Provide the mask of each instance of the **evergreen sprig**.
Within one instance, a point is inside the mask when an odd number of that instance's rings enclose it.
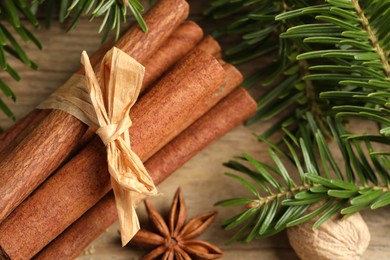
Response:
[[[8,55],[14,57],[19,60],[27,66],[33,69],[37,69],[37,65],[28,57],[18,41],[13,35],[13,33],[6,24],[11,25],[13,30],[17,33],[24,42],[32,41],[39,49],[43,49],[39,41],[21,22],[21,17],[26,18],[34,27],[39,28],[39,23],[35,16],[31,11],[24,0],[15,1],[9,0],[0,2],[0,67],[10,75],[14,79],[17,81],[21,80],[19,74],[13,69],[8,60]],[[14,101],[16,100],[16,96],[10,88],[4,81],[0,79],[0,89],[4,95]],[[14,115],[7,105],[0,96],[0,110],[2,110],[7,117],[14,119]]]
[[[98,17],[102,16],[103,18],[98,32],[100,33],[104,31],[102,42],[105,42],[112,31],[115,31],[115,40],[119,38],[121,23],[126,22],[126,17],[129,11],[131,12],[139,24],[142,30],[145,32],[147,31],[147,26],[141,14],[144,10],[143,5],[137,0],[75,0],[71,1],[67,0],[33,0],[32,5],[32,10],[38,10],[39,8],[43,8],[47,14],[46,21],[46,26],[50,27],[52,19],[52,15],[58,10],[58,20],[62,23],[69,19],[71,24],[68,27],[68,32],[75,28],[79,20],[83,16],[89,16],[89,20],[91,21]]]
[[[388,120],[379,120],[378,115],[388,115],[388,103],[386,90],[389,86],[389,42],[389,32],[387,24],[389,9],[389,1],[366,1],[364,13],[357,1],[315,1],[311,2],[295,0],[277,1],[242,1],[213,1],[213,6],[205,12],[217,18],[229,15],[233,17],[234,22],[216,32],[217,36],[238,34],[240,38],[239,43],[225,52],[231,61],[239,63],[252,60],[259,57],[275,55],[275,61],[265,68],[248,77],[245,83],[246,87],[261,85],[270,89],[258,102],[258,109],[256,114],[248,123],[258,120],[265,120],[289,111],[275,126],[265,133],[263,137],[269,137],[282,126],[296,128],[300,121],[293,112],[296,106],[303,111],[311,112],[326,135],[328,134],[325,117],[334,112],[346,112],[338,114],[340,117],[354,115],[377,120],[385,124],[381,132],[386,136],[388,132]],[[366,106],[370,108],[379,105],[371,115],[356,112],[354,107],[339,107],[340,104],[347,105],[342,101],[353,96],[351,105]],[[234,9],[234,14],[223,11]],[[377,10],[386,10],[379,14]]]
[[[40,24],[36,17],[38,10],[43,9],[46,16],[46,27],[49,28],[55,14],[58,10],[58,20],[62,23],[70,19],[69,31],[73,29],[83,15],[89,16],[89,20],[91,21],[100,16],[104,17],[98,32],[100,33],[104,31],[102,42],[106,41],[111,32],[115,31],[115,40],[119,38],[121,25],[126,21],[126,16],[130,10],[143,31],[147,32],[147,26],[144,21],[141,14],[144,10],[143,5],[137,0],[63,0],[59,1],[55,0],[35,0],[31,1],[21,0],[5,0],[0,2],[0,68],[4,70],[14,79],[18,81],[21,79],[19,75],[10,65],[8,61],[9,56],[13,56],[32,69],[37,69],[38,67],[27,55],[23,49],[19,41],[14,37],[14,33],[18,34],[25,43],[31,41],[40,49],[42,49],[42,45],[32,32],[27,29],[26,26],[21,23],[21,19],[25,19],[36,28],[40,28]],[[0,89],[4,95],[14,101],[16,100],[16,96],[8,85],[0,79]],[[0,110],[8,117],[14,119],[14,115],[0,96]]]
[[[295,57],[299,61],[309,61],[314,60],[315,65],[308,66],[309,74],[304,76],[303,80],[312,82],[320,99],[330,105],[328,114],[334,112],[337,117],[356,116],[379,122],[382,126],[380,133],[385,136],[390,136],[390,120],[386,119],[390,114],[390,67],[389,63],[390,45],[386,39],[390,38],[390,28],[386,21],[390,13],[390,1],[380,1],[372,0],[365,3],[367,7],[363,12],[357,0],[346,1],[332,1],[319,7],[307,7],[277,15],[275,20],[289,20],[297,17],[308,16],[323,22],[299,25],[291,27],[279,36],[283,38],[299,38],[306,47],[303,52]]]
[[[342,137],[348,135],[340,123],[335,122],[328,118],[329,127],[336,142],[345,164],[342,169],[330,149],[322,132],[318,128],[311,114],[306,114],[310,125],[309,129],[301,125],[302,136],[297,138],[285,129],[286,135],[283,141],[288,151],[283,151],[278,146],[271,144],[269,154],[275,166],[268,165],[255,159],[248,154],[244,154],[236,160],[229,161],[225,166],[238,172],[225,174],[237,180],[246,187],[253,196],[252,198],[234,198],[221,201],[216,205],[225,206],[244,206],[244,211],[224,221],[223,225],[226,230],[240,227],[236,234],[232,237],[231,242],[238,239],[249,242],[255,238],[262,238],[278,233],[286,228],[306,222],[315,217],[319,217],[312,227],[317,228],[330,217],[339,212],[344,215],[348,216],[364,209],[376,209],[390,204],[390,176],[389,171],[390,161],[386,156],[374,152],[370,140],[364,138],[360,141],[346,139]],[[317,203],[323,203],[316,210],[309,212],[309,207]],[[288,163],[294,164],[294,172],[288,172]],[[299,175],[299,182],[293,180],[295,175]],[[260,136],[256,136],[261,141],[265,140]],[[369,154],[368,158],[364,155],[365,151]],[[242,173],[248,178],[242,178]]]
[[[237,180],[253,194],[253,198],[233,198],[216,203],[223,206],[245,206],[241,213],[226,220],[223,225],[227,229],[239,228],[231,241],[239,239],[247,241],[272,235],[288,227],[303,223],[317,216],[314,229],[335,214],[340,213],[347,216],[367,208],[375,209],[390,204],[390,163],[388,150],[375,151],[372,143],[379,143],[387,148],[390,143],[390,116],[389,31],[390,0],[334,0],[312,1],[288,0],[271,1],[263,0],[213,0],[211,8],[205,12],[217,18],[228,18],[235,21],[217,32],[217,36],[240,35],[239,43],[226,52],[233,62],[242,62],[273,55],[274,61],[268,66],[247,78],[245,87],[259,86],[266,87],[266,93],[259,99],[257,113],[248,123],[277,116],[281,119],[264,133],[257,136],[258,140],[270,145],[269,154],[273,162],[272,166],[257,160],[246,154],[224,165],[247,176],[251,181],[235,173],[226,174]],[[350,133],[345,130],[344,125],[351,116],[380,124],[378,134],[367,134],[357,131]],[[336,161],[327,143],[331,139],[335,140],[343,159],[342,163]],[[281,142],[274,144],[267,138],[279,131],[283,133]],[[308,211],[309,207],[317,203],[322,203],[316,210]],[[288,172],[287,162],[295,167],[295,172]],[[299,182],[293,180],[295,175],[299,175]]]

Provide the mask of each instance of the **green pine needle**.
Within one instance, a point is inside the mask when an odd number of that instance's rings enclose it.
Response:
[[[257,114],[246,123],[279,117],[276,123],[257,139],[271,145],[270,156],[274,165],[268,165],[246,154],[239,160],[230,161],[224,165],[236,171],[236,180],[241,172],[249,179],[246,183],[255,183],[256,192],[251,187],[251,193],[260,195],[240,199],[236,206],[244,206],[246,212],[257,212],[252,217],[238,223],[235,218],[229,220],[229,227],[237,227],[238,231],[231,240],[250,241],[255,238],[262,238],[276,233],[288,227],[304,223],[315,217],[319,217],[312,227],[317,228],[334,214],[350,215],[368,208],[375,209],[390,204],[390,168],[389,151],[375,151],[372,142],[379,143],[386,148],[390,143],[390,31],[388,25],[390,21],[390,0],[345,0],[341,1],[331,0],[304,1],[298,0],[253,0],[213,0],[206,14],[217,19],[225,19],[231,23],[214,33],[219,37],[240,36],[237,44],[225,52],[233,62],[245,62],[262,57],[274,57],[274,62],[246,79],[245,87],[267,87],[265,93],[258,101]],[[376,122],[379,126],[378,133],[369,135],[358,131],[351,133],[346,131],[343,124],[352,116],[370,122]],[[334,140],[344,160],[342,167],[334,157],[328,145],[329,140]],[[267,139],[282,131],[282,140],[275,144]],[[292,162],[296,171],[287,172],[286,161]],[[308,208],[317,203],[323,204],[308,214]],[[293,181],[295,175],[300,178],[300,182]],[[259,224],[267,219],[267,226]],[[273,168],[276,164],[275,171],[264,170]],[[228,201],[237,202],[234,197]]]
[[[345,170],[339,177],[333,170],[328,177],[324,174],[326,165],[338,165],[332,154],[328,154],[326,158],[310,159],[316,156],[319,147],[330,150],[320,130],[315,127],[310,130],[318,137],[312,142],[306,144],[304,140],[311,140],[310,136],[302,136],[298,147],[293,148],[289,146],[297,154],[306,151],[306,159],[297,159],[296,168],[294,172],[286,172],[287,166],[282,162],[289,159],[282,153],[270,149],[270,156],[277,167],[274,171],[267,171],[264,164],[245,154],[240,161],[232,161],[224,165],[239,173],[243,173],[247,176],[247,180],[237,174],[227,174],[245,185],[254,197],[228,199],[215,204],[227,207],[236,206],[244,206],[246,213],[250,209],[265,213],[262,221],[267,220],[267,224],[262,226],[255,237],[260,238],[269,233],[279,232],[288,227],[303,223],[319,215],[320,217],[313,225],[315,229],[334,214],[339,213],[348,215],[367,208],[376,208],[385,206],[390,204],[390,188],[389,184],[390,176],[385,161],[376,156],[368,159],[360,156],[361,143],[370,142],[362,137],[360,142],[348,141],[348,145],[354,147],[350,153],[342,153],[344,161],[349,164],[347,168],[352,170],[353,180],[359,179],[359,182],[349,181],[344,180]],[[332,123],[329,127],[336,130],[334,138],[341,149],[347,150],[346,143],[339,134],[345,130]],[[234,238],[246,240],[248,235],[252,240],[253,230],[258,229],[256,221],[254,225],[247,226],[245,232],[241,232],[241,236]],[[228,225],[229,229],[246,225],[245,221],[241,219],[230,220]],[[297,165],[304,170],[299,183],[293,181],[293,175],[300,170]],[[326,203],[310,213],[306,213],[310,206],[321,202]],[[285,138],[285,144],[289,144],[289,138]],[[306,149],[310,146],[316,148],[311,150]],[[281,181],[277,181],[277,177],[281,177]],[[252,182],[259,185],[250,184]]]

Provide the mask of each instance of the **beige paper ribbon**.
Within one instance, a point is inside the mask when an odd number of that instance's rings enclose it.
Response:
[[[73,74],[67,81],[46,99],[42,103],[37,106],[38,109],[55,109],[64,111],[70,114],[89,126],[97,128],[98,123],[95,110],[92,105],[90,96],[88,90],[86,86],[86,80],[84,75],[77,74]]]
[[[48,98],[37,107],[41,109],[60,109],[74,116],[91,127],[97,129],[96,133],[100,136],[107,149],[107,155],[108,169],[111,176],[111,183],[114,191],[122,242],[123,246],[127,244],[140,228],[138,219],[135,209],[142,200],[148,196],[153,196],[157,194],[157,189],[139,157],[131,149],[129,131],[131,125],[130,110],[136,101],[140,91],[145,68],[135,60],[125,53],[114,47],[104,57],[102,62],[98,81],[86,52],[82,53],[81,60],[85,68],[85,77],[75,74],[62,86]]]
[[[130,117],[130,110],[137,100],[142,84],[144,72],[144,67],[125,53],[114,47],[113,49],[106,54],[101,64],[101,73],[100,82],[104,83],[100,85],[96,77],[85,50],[82,54],[81,62],[84,64],[88,90],[90,94],[92,104],[95,110],[99,124],[99,128],[96,133],[100,136],[107,149],[107,154],[108,166],[111,177],[111,181],[115,196],[121,232],[122,245],[126,245],[139,230],[139,222],[135,210],[140,201],[146,197],[156,195],[157,191],[153,182],[140,159],[131,149],[129,132],[128,130],[132,123]]]
[[[106,146],[107,152],[108,169],[111,176],[111,182],[114,192],[121,233],[122,245],[127,244],[140,228],[138,219],[135,210],[140,201],[149,196],[157,195],[157,189],[139,157],[131,149],[129,131],[132,122],[130,118],[130,111],[137,99],[141,88],[144,71],[144,67],[130,56],[114,47],[106,54],[101,63],[100,74],[95,75],[89,59],[85,51],[82,53],[81,60],[85,68],[85,78],[80,75],[74,75],[69,80],[38,107],[45,109],[60,109],[71,114],[93,128],[97,129],[96,133],[98,134]]]

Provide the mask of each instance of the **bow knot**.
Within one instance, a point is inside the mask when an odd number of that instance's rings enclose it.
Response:
[[[120,227],[123,246],[127,243],[139,230],[139,224],[135,209],[141,200],[148,196],[156,195],[157,191],[151,178],[145,168],[141,160],[131,148],[130,143],[130,138],[128,130],[132,123],[130,116],[130,111],[137,99],[141,88],[144,71],[144,67],[125,53],[114,47],[102,60],[100,72],[100,83],[96,78],[87,54],[83,51],[82,60],[85,68],[85,72],[88,90],[93,108],[96,113],[96,119],[94,125],[98,129],[96,132],[106,146],[107,154],[108,169],[111,176],[111,182],[114,192]]]
[[[125,116],[119,123],[120,124],[109,124],[101,126],[96,132],[96,133],[101,139],[105,146],[106,146],[110,143],[116,140],[130,128],[132,124],[132,122],[129,116]]]

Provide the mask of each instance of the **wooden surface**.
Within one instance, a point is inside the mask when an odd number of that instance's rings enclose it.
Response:
[[[297,259],[287,240],[285,232],[271,238],[255,241],[249,244],[242,244],[238,243],[228,246],[224,244],[233,233],[224,231],[220,228],[221,220],[233,214],[230,209],[216,208],[213,205],[216,201],[232,197],[249,196],[239,183],[223,175],[226,170],[221,164],[243,152],[248,152],[256,158],[269,161],[266,145],[257,143],[250,133],[255,132],[260,132],[269,127],[271,122],[265,123],[257,123],[249,128],[242,126],[238,127],[203,151],[186,164],[166,181],[159,186],[160,196],[152,201],[156,208],[162,212],[167,212],[170,206],[171,200],[177,187],[182,187],[190,217],[203,212],[214,210],[218,210],[219,214],[215,222],[201,238],[218,246],[225,252],[225,259]],[[96,33],[99,23],[89,23],[84,19],[73,32],[66,34],[64,25],[54,24],[50,31],[43,30],[35,32],[45,47],[43,52],[39,51],[31,43],[27,45],[28,54],[41,68],[37,71],[30,70],[18,62],[11,63],[22,76],[22,82],[15,82],[1,71],[0,75],[1,79],[10,84],[17,97],[17,103],[10,105],[18,119],[30,111],[70,76],[79,66],[80,55],[82,50],[87,50],[90,54],[97,49],[100,43],[101,36]],[[390,227],[390,207],[371,212],[366,211],[362,214],[371,231],[371,240],[369,248],[361,258],[366,259],[390,259],[389,237]],[[99,238],[88,247],[78,259],[136,259],[146,252],[127,247],[121,248],[120,239],[117,233],[118,227],[116,223]],[[200,20],[200,13],[209,1],[198,1],[190,0],[192,19]],[[240,67],[245,74],[263,62],[256,62]],[[214,27],[214,23],[202,19],[200,23],[208,32]],[[9,127],[12,123],[1,114],[0,123],[1,127]],[[142,205],[139,210],[141,221],[145,221],[145,211]]]

